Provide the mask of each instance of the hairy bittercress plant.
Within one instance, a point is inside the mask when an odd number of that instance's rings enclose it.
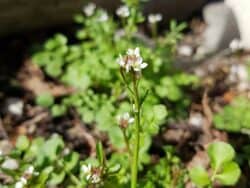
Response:
[[[143,103],[145,99],[143,97],[141,100],[141,96],[139,92],[139,86],[141,75],[141,70],[145,68],[149,65],[147,63],[143,62],[143,58],[141,56],[139,47],[134,49],[128,49],[127,54],[124,56],[120,56],[118,60],[118,64],[120,65],[121,78],[122,76],[124,83],[126,86],[129,92],[131,97],[130,100],[131,101],[133,105],[132,109],[135,117],[135,127],[133,130],[132,136],[133,140],[133,146],[132,151],[129,152],[132,163],[131,164],[131,188],[135,188],[137,187],[138,169],[138,165],[140,145],[140,134],[142,125],[141,124],[141,108]],[[121,119],[120,124],[120,128],[121,126],[123,130],[124,124],[128,125],[133,119],[130,118],[125,116]],[[131,87],[129,82],[131,79],[132,85]],[[125,141],[127,140],[126,135],[124,135]]]
[[[233,161],[235,157],[235,152],[232,146],[229,144],[222,142],[214,142],[209,145],[207,151],[210,161],[210,163],[211,173],[208,173],[204,168],[200,166],[194,167],[194,168],[190,170],[190,176],[192,181],[199,187],[212,188],[213,186],[216,182],[220,183],[220,185],[225,186],[232,186],[236,184],[239,179],[241,172],[241,171],[237,163]]]
[[[140,54],[146,62],[150,62],[150,65],[143,72],[143,76],[139,76],[140,84],[137,85],[137,89],[143,93],[150,93],[147,98],[143,95],[139,97],[143,102],[143,111],[141,111],[141,123],[148,126],[141,126],[140,145],[138,163],[138,167],[143,171],[145,164],[150,164],[150,156],[148,152],[152,141],[152,136],[157,134],[160,130],[160,126],[167,122],[167,114],[171,118],[178,118],[186,115],[186,108],[189,104],[189,98],[184,89],[188,88],[197,81],[196,77],[176,70],[172,65],[173,58],[177,42],[182,38],[181,32],[186,25],[179,25],[175,22],[171,23],[170,31],[163,36],[157,35],[157,39],[153,40],[138,33],[139,24],[143,23],[145,20],[140,10],[140,1],[136,0],[123,0],[125,7],[121,10],[117,10],[118,21],[113,18],[113,16],[91,4],[83,9],[83,14],[76,15],[75,20],[80,26],[76,34],[76,40],[71,41],[65,36],[61,34],[57,34],[46,42],[41,50],[35,53],[32,60],[41,67],[45,72],[47,76],[57,80],[66,85],[75,89],[75,92],[67,96],[54,100],[52,96],[46,93],[38,97],[36,102],[42,106],[50,108],[53,116],[58,117],[68,113],[68,109],[74,107],[85,124],[91,128],[96,125],[98,130],[107,133],[110,142],[115,151],[124,149],[129,150],[134,133],[134,126],[129,126],[125,129],[121,129],[117,124],[117,116],[121,115],[128,112],[133,116],[135,115],[134,110],[130,108],[133,102],[136,110],[136,102],[131,99],[131,92],[126,90],[127,87],[121,78],[117,70],[119,65],[124,65],[125,69],[131,71],[138,72],[146,66],[138,56],[138,50],[132,50],[137,60],[135,64],[127,67],[123,61],[123,55],[120,59],[120,63],[115,64],[118,54],[125,51],[129,48],[135,49],[137,46],[140,50]],[[117,180],[119,184],[127,185],[130,181],[128,172],[130,165],[127,153],[112,153],[108,163],[115,164],[118,160],[123,168],[118,172],[122,175]],[[127,80],[131,89],[133,80]],[[170,105],[170,109],[167,113],[166,105]]]

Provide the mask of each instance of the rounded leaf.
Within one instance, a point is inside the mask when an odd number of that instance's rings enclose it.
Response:
[[[28,149],[30,143],[27,137],[23,135],[21,136],[19,136],[16,143],[16,148],[20,150],[20,151],[24,151]]]
[[[231,145],[224,142],[222,142],[218,141],[213,143],[208,146],[208,150],[207,150],[211,163],[213,169],[217,169],[217,170],[224,164],[228,162],[232,161],[235,156],[235,152],[232,146]]]
[[[189,172],[190,177],[193,183],[194,183],[198,186],[206,186],[210,184],[210,180],[208,174],[202,166],[199,166],[192,168]]]
[[[226,186],[230,186],[235,185],[238,181],[240,177],[241,173],[241,171],[237,163],[233,162],[228,162],[230,163],[226,163],[223,165],[221,173],[215,176],[216,180],[218,180],[222,185]]]

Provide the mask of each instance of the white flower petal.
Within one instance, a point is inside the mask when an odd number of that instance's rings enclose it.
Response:
[[[23,188],[24,186],[22,182],[18,182],[15,184],[15,188]]]
[[[137,55],[135,56],[140,57],[140,50],[137,46],[134,51],[134,55]]]
[[[134,118],[130,118],[128,122],[130,124],[132,124],[134,122]]]
[[[130,116],[129,113],[125,113],[123,116],[124,119],[127,120],[131,117]]]
[[[127,51],[127,55],[133,55],[134,54],[134,50],[132,49],[128,49]]]
[[[91,178],[91,174],[90,174],[86,176],[86,179],[89,181]]]
[[[143,69],[147,67],[149,65],[146,63],[142,63],[140,66],[141,69]]]
[[[34,166],[29,166],[27,170],[24,172],[31,175],[32,173],[33,175],[34,170]]]
[[[96,5],[93,3],[89,3],[88,5],[84,7],[83,12],[87,15],[85,16],[89,16],[88,17],[93,15],[96,8]]]
[[[27,180],[23,177],[21,177],[20,180],[20,182],[24,183],[23,184],[23,185],[27,184]]]

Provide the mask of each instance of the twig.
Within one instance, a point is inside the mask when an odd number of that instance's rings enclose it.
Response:
[[[8,139],[8,135],[3,125],[2,120],[0,117],[0,131],[1,135],[0,136],[4,138],[2,139]]]
[[[37,115],[31,119],[25,121],[20,125],[23,126],[28,126],[33,125],[41,121],[47,117],[48,117],[49,113],[47,112],[43,112]]]

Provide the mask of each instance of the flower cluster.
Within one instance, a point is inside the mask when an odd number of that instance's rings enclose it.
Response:
[[[93,3],[90,3],[84,7],[83,10],[83,11],[86,15],[87,16],[89,17],[93,15],[95,11],[96,7],[97,6]]]
[[[126,114],[120,115],[117,117],[119,126],[122,128],[127,128],[128,125],[133,123],[134,122],[134,118],[129,115],[131,114],[128,113],[124,113]]]
[[[101,179],[100,175],[101,177],[100,169],[96,168],[94,168],[89,164],[87,165],[82,165],[81,169],[83,173],[86,178],[87,181],[93,184],[95,184],[100,183]]]
[[[154,24],[161,21],[162,19],[162,15],[160,14],[151,14],[148,16],[148,20],[150,24]]]
[[[21,177],[19,181],[15,184],[15,188],[22,188],[27,184],[27,180],[23,177]]]
[[[141,72],[142,69],[146,68],[148,64],[144,62],[143,63],[143,59],[140,54],[140,50],[138,47],[134,49],[128,49],[127,54],[125,56],[121,56],[121,54],[118,59],[118,63],[120,66],[122,68],[126,70],[126,72],[130,72],[132,70],[136,72]]]
[[[102,12],[98,19],[99,22],[106,22],[109,18],[108,13],[106,11],[102,11]]]
[[[120,17],[123,18],[125,18],[129,17],[130,13],[129,8],[125,5],[121,6],[116,10],[116,14]]]
[[[23,176],[20,178],[18,182],[16,182],[15,187],[16,188],[22,188],[27,184],[27,180],[30,179],[34,174],[35,176],[39,175],[39,173],[35,171],[34,166],[29,166],[24,172]]]

